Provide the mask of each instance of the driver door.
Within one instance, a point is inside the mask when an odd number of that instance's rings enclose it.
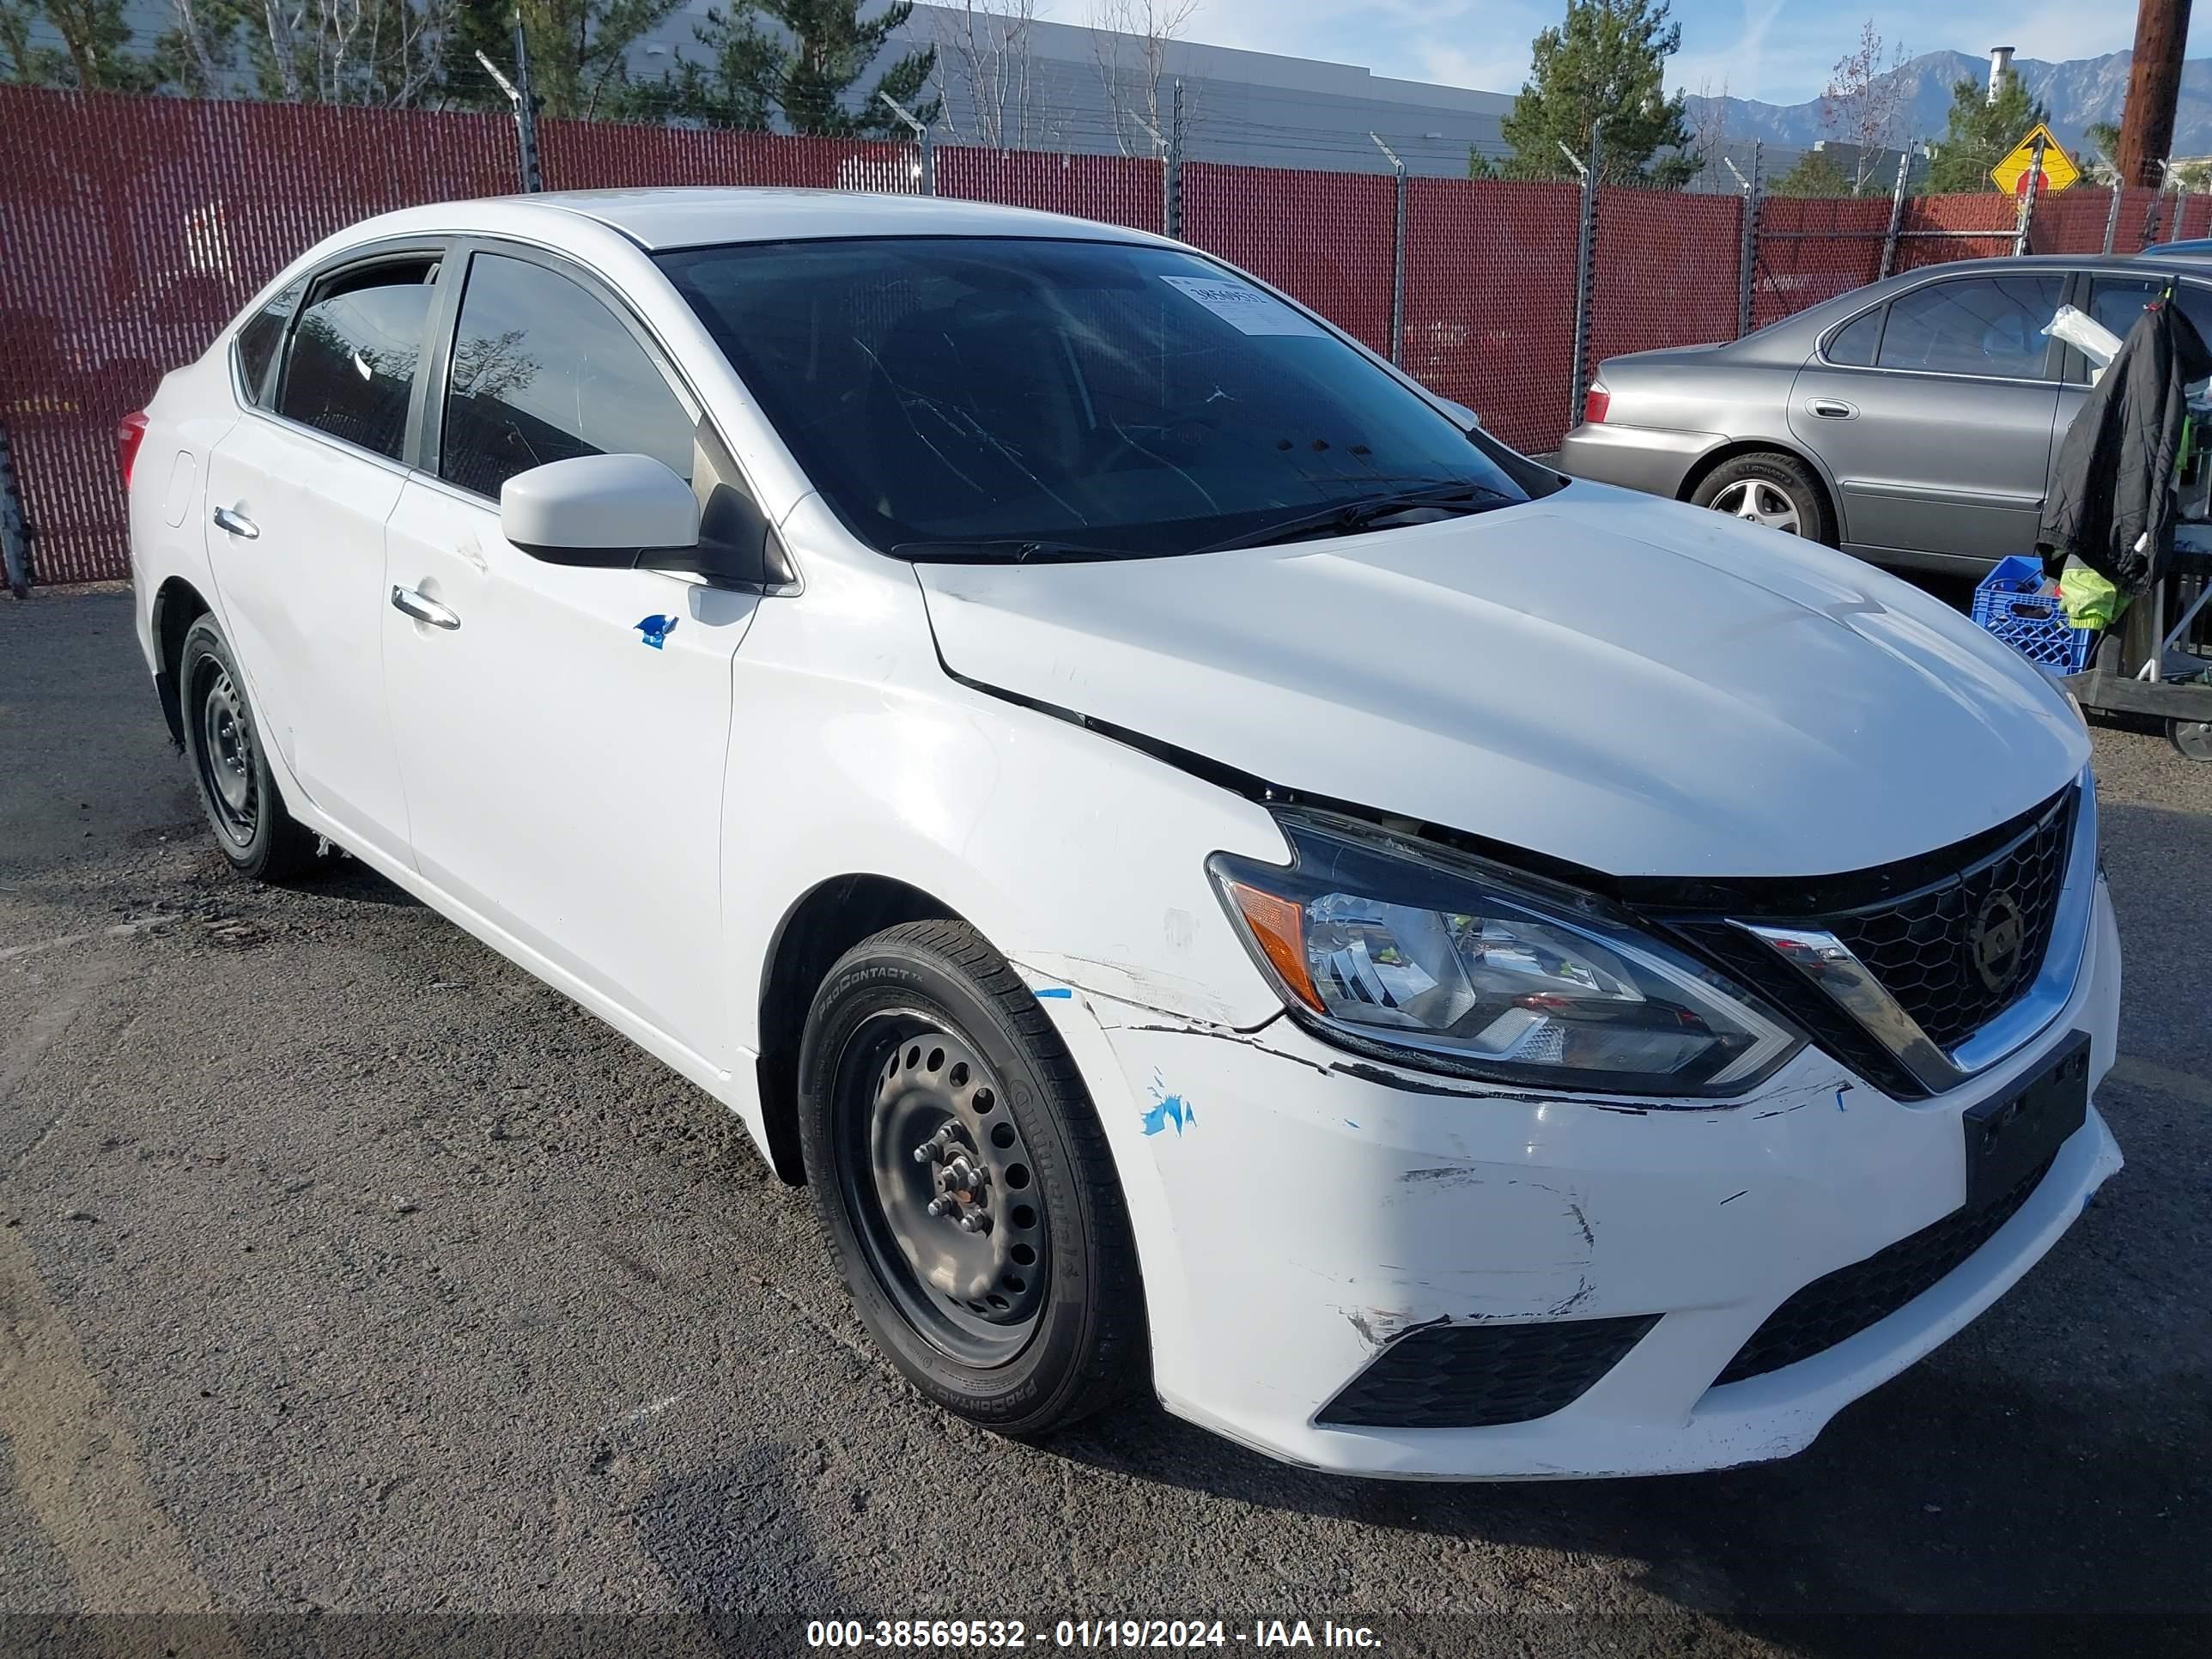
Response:
[[[732,721],[732,659],[759,600],[677,574],[562,566],[531,558],[501,536],[497,496],[507,477],[545,462],[596,453],[646,453],[699,484],[708,471],[698,406],[617,297],[554,255],[482,245],[469,255],[453,333],[432,388],[440,418],[424,452],[436,475],[411,475],[388,522],[386,583],[393,599],[383,622],[386,680],[418,870],[453,898],[714,1072],[732,1065],[720,912],[724,782]]]

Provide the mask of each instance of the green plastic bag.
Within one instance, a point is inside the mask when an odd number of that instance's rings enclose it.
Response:
[[[2130,598],[2100,574],[2069,556],[2062,571],[2059,584],[2061,605],[2069,626],[2078,629],[2107,629],[2126,609]]]

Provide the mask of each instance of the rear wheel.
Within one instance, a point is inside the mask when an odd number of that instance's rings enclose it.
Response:
[[[300,874],[315,860],[316,838],[291,817],[270,773],[257,721],[234,654],[214,617],[204,614],[191,623],[179,653],[178,677],[186,752],[217,845],[235,871],[255,879],[278,881]]]
[[[1692,503],[1790,534],[1826,543],[1834,539],[1823,493],[1811,471],[1796,457],[1762,450],[1725,461],[1702,479],[1690,498]]]
[[[2212,721],[2196,721],[2172,720],[2168,722],[2168,735],[2172,746],[2185,757],[2201,763],[2212,763]]]
[[[848,952],[823,982],[810,1012],[800,1056],[800,1132],[806,1175],[859,1314],[880,1348],[920,1390],[945,1408],[1005,1434],[1034,1437],[1070,1424],[1126,1393],[1140,1378],[1146,1346],[1133,1242],[1103,1133],[1072,1061],[1031,992],[972,927],[929,921],[889,928]]]

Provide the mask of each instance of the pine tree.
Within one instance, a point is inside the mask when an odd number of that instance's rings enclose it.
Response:
[[[1672,21],[1666,0],[1570,0],[1563,23],[1541,32],[1533,42],[1533,73],[1501,126],[1514,152],[1503,168],[1507,177],[1544,179],[1573,177],[1560,146],[1587,160],[1594,124],[1603,118],[1601,177],[1609,182],[1634,181],[1678,188],[1697,174],[1700,159],[1687,152],[1692,141],[1683,94],[1666,95],[1662,88],[1665,61],[1680,47],[1680,27]]]
[[[1815,149],[1804,152],[1790,171],[1775,182],[1771,191],[1774,196],[1790,198],[1844,198],[1855,193],[1854,181],[1826,151]]]
[[[156,89],[161,77],[149,55],[132,51],[133,30],[125,17],[125,0],[0,0],[0,65],[7,79],[82,89],[143,92]],[[30,44],[30,26],[43,19],[62,40],[60,48],[41,48]]]
[[[934,46],[902,54],[862,90],[860,84],[912,10],[912,0],[897,0],[868,20],[860,17],[860,0],[751,0],[739,9],[711,11],[694,33],[714,57],[706,73],[692,77],[694,114],[714,125],[764,129],[777,114],[792,131],[822,136],[904,136],[908,129],[884,104],[878,94],[888,94],[927,125],[942,111],[939,100],[923,97],[936,62]]]
[[[1995,190],[1989,171],[2039,124],[2050,118],[2046,106],[2031,97],[2017,72],[2006,70],[1995,100],[1988,98],[1984,82],[1972,76],[1954,82],[1947,131],[1936,151],[1926,188],[1930,194],[1985,193]]]

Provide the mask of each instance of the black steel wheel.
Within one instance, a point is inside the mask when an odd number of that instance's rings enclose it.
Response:
[[[998,954],[964,923],[931,921],[891,927],[854,947],[830,971],[814,996],[799,1055],[799,1131],[806,1175],[857,1311],[878,1346],[921,1391],[948,1409],[1006,1434],[1035,1437],[1066,1425],[1121,1396],[1141,1378],[1146,1350],[1141,1289],[1127,1218],[1103,1130],[1066,1049],[1033,994]]]
[[[313,863],[316,839],[291,817],[270,773],[257,722],[234,656],[214,617],[204,615],[192,623],[180,649],[177,672],[187,756],[203,805],[219,848],[234,870],[258,879],[277,880],[297,873]]]
[[[849,1042],[838,1064],[834,1123],[838,1176],[870,1267],[914,1327],[950,1358],[986,1368],[1016,1358],[1035,1333],[1049,1271],[1049,1228],[1035,1200],[1031,1160],[997,1076],[967,1044],[919,1010],[891,1010],[872,1017]]]
[[[2203,763],[2212,763],[2212,721],[2196,721],[2172,720],[2168,722],[2169,740],[2177,751],[2191,760]]]

